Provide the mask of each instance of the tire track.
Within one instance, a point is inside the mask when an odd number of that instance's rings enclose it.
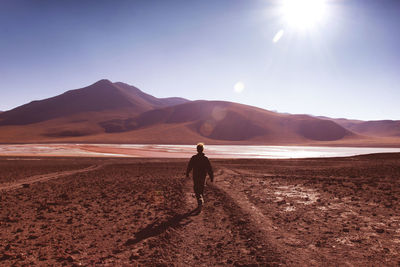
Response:
[[[272,241],[270,233],[271,225],[268,220],[264,220],[265,216],[260,217],[261,213],[254,210],[248,210],[242,205],[241,196],[234,193],[234,197],[230,194],[216,185],[212,187],[212,191],[223,205],[222,207],[227,215],[229,216],[230,227],[236,234],[236,238],[242,245],[241,251],[247,259],[245,262],[238,262],[243,265],[254,264],[264,266],[278,266],[284,263],[283,262],[282,258]]]
[[[92,165],[92,166],[82,169],[66,171],[61,172],[57,172],[46,174],[32,176],[12,183],[2,184],[0,186],[0,190],[9,191],[7,190],[12,190],[20,188],[24,186],[28,186],[33,183],[47,181],[52,179],[56,179],[62,177],[76,174],[81,173],[88,172],[100,169],[101,168],[105,166],[103,165]]]
[[[298,248],[300,241],[294,234],[287,232],[283,232],[279,225],[275,225],[270,217],[261,209],[248,198],[244,192],[246,189],[242,179],[240,182],[238,178],[244,179],[247,176],[238,171],[225,168],[221,168],[220,172],[218,189],[220,190],[222,194],[225,194],[234,201],[244,214],[248,215],[248,220],[257,230],[264,240],[270,242],[280,253],[284,253],[288,265],[301,266],[309,262],[313,251],[307,248],[303,248],[300,254]],[[277,211],[270,210],[271,215]]]

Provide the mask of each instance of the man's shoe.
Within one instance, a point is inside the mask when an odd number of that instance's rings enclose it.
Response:
[[[199,208],[200,207],[202,206],[204,202],[202,197],[199,197],[197,200]]]
[[[200,204],[204,204],[204,200],[203,195],[200,195],[200,199],[198,200],[202,203]]]

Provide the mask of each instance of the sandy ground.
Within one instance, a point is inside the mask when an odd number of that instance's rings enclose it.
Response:
[[[275,160],[211,160],[216,174],[215,182],[207,184],[205,196],[206,203],[201,211],[195,209],[191,180],[183,178],[187,160],[172,159],[46,158],[0,158],[0,265],[8,266],[89,265],[109,266],[116,265],[146,265],[205,266],[226,265],[353,266],[400,266],[400,154],[380,154],[345,158]]]

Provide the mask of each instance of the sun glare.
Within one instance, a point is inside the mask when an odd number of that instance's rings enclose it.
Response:
[[[284,17],[285,22],[290,26],[299,29],[306,29],[313,28],[317,26],[322,22],[326,14],[326,6],[327,8],[326,0],[282,0],[282,13]]]

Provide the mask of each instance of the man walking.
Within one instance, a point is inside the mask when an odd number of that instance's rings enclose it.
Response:
[[[191,171],[193,168],[193,176],[194,190],[196,198],[198,203],[198,206],[200,209],[204,202],[203,194],[206,176],[208,172],[208,174],[212,183],[214,179],[213,171],[209,159],[203,154],[204,146],[201,142],[197,146],[197,154],[191,157],[187,167],[186,174],[187,179]]]

